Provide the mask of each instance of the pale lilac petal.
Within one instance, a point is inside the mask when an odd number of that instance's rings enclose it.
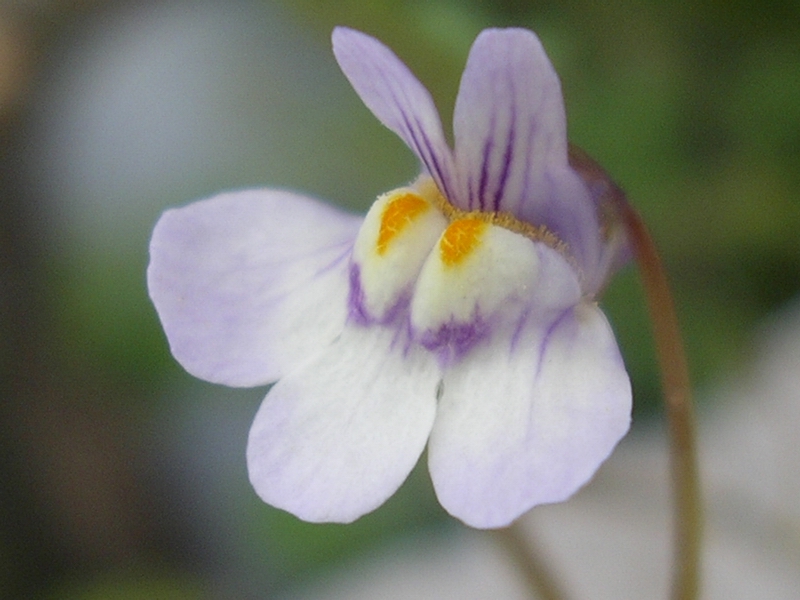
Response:
[[[632,390],[612,332],[602,312],[594,304],[584,303],[568,311],[548,326],[531,320],[513,340],[480,348],[445,375],[443,395],[429,444],[430,471],[439,501],[453,516],[476,528],[504,527],[536,504],[562,501],[571,495],[591,477],[629,427]]]
[[[455,153],[457,169],[466,179],[467,206],[472,210],[510,212],[525,221],[549,227],[569,246],[583,266],[585,252],[597,253],[597,216],[588,191],[565,179],[568,171],[566,120],[559,79],[537,37],[530,31],[519,29],[487,29],[480,34],[473,45],[463,74],[454,112]]]
[[[602,241],[602,249],[597,263],[595,288],[599,290],[608,282],[613,274],[633,259],[633,249],[621,219],[619,206],[627,203],[623,190],[615,183],[601,166],[587,153],[577,146],[570,144],[568,153],[570,166],[581,178],[588,189],[601,221]]]
[[[525,201],[538,204],[545,203],[544,190],[536,183],[542,181],[544,172],[550,164],[565,165],[567,158],[566,122],[559,80],[539,41],[533,33],[520,29],[489,29],[483,31],[474,42],[463,74],[454,112],[454,127],[457,163],[460,171],[468,175],[469,208],[485,211],[506,211],[518,214],[526,185],[534,190]]]
[[[416,154],[446,196],[452,199],[456,184],[452,164],[452,155],[443,132],[437,109],[429,93],[413,74],[391,50],[374,38],[363,33],[344,27],[336,27],[332,36],[334,54],[342,70],[363,102],[383,124],[398,135]]]
[[[265,502],[312,522],[350,522],[376,508],[396,491],[416,463],[425,445],[435,415],[437,387],[440,373],[432,357],[397,340],[397,332],[389,328],[348,326],[334,345],[279,381],[268,394],[256,416],[249,436],[247,458],[251,483]]]
[[[574,259],[584,275],[584,292],[590,296],[597,292],[605,280],[607,269],[602,266],[604,250],[597,211],[588,189],[583,181],[569,166],[548,169],[544,183],[549,200],[536,211],[536,221],[530,216],[524,218],[530,221],[544,223],[567,244],[567,251]]]
[[[234,386],[251,386],[273,382],[307,358],[309,353],[330,343],[342,330],[347,316],[348,266],[350,251],[362,219],[293,193],[270,190],[251,190],[221,195],[165,212],[155,227],[150,246],[150,263],[147,274],[149,290],[176,359],[192,374],[202,379]]]

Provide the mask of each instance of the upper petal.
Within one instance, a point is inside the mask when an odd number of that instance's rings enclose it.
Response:
[[[532,32],[521,29],[487,29],[479,35],[473,45],[463,74],[454,112],[454,124],[456,168],[465,182],[468,209],[495,212],[510,212],[522,220],[550,228],[583,260],[583,246],[588,246],[593,253],[597,253],[596,240],[585,241],[586,236],[597,238],[598,225],[594,207],[587,190],[576,189],[565,177],[564,171],[568,170],[566,118],[559,79],[539,40]]]
[[[340,67],[363,102],[383,124],[398,135],[415,153],[425,166],[443,193],[450,199],[455,188],[451,153],[443,132],[438,112],[428,91],[390,49],[374,38],[363,33],[344,27],[336,27],[332,33],[333,50]]]
[[[533,33],[522,29],[486,29],[478,36],[473,45],[463,74],[454,112],[454,128],[457,164],[460,171],[465,174],[468,182],[469,208],[495,212],[503,210],[518,214],[526,184],[540,179],[549,163],[566,164],[566,122],[559,80],[539,41]],[[536,189],[527,202],[543,202],[543,192]]]
[[[281,379],[268,394],[257,414],[250,432],[247,453],[250,480],[263,501],[311,522],[350,522],[376,508],[396,491],[416,463],[424,447],[434,419],[439,372],[432,357],[418,347],[407,347],[392,328],[348,326],[332,346],[312,359],[302,368]]]
[[[155,227],[150,246],[150,262],[147,273],[149,290],[175,357],[193,375],[214,382],[237,386],[253,386],[276,380],[318,348],[326,345],[342,331],[347,314],[348,259],[361,219],[300,195],[272,190],[251,190],[221,195],[165,212]]]
[[[545,322],[531,320],[516,334],[494,344],[481,347],[445,375],[444,390],[429,444],[429,465],[437,496],[446,510],[469,525],[483,528],[504,527],[536,504],[564,501],[591,477],[629,427],[631,404],[631,387],[608,322],[597,307],[586,302],[566,311],[558,320]]]

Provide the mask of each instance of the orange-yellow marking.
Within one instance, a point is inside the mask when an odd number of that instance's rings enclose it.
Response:
[[[442,263],[446,266],[453,266],[465,259],[474,249],[480,245],[483,233],[489,224],[485,221],[477,218],[463,218],[452,222],[444,232],[439,243],[440,256]]]
[[[393,199],[385,206],[381,217],[381,221],[376,248],[378,255],[382,255],[386,253],[391,242],[395,238],[411,223],[422,214],[430,209],[431,205],[420,196],[409,192],[403,192]]]

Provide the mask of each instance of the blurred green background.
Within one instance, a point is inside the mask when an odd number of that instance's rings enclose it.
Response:
[[[228,390],[193,380],[172,360],[143,280],[149,234],[162,209],[231,188],[270,186],[297,189],[362,212],[379,193],[412,179],[418,166],[410,152],[365,109],[339,72],[330,51],[329,32],[338,23],[362,29],[389,44],[428,86],[448,124],[465,56],[476,33],[488,26],[523,26],[538,32],[562,79],[572,140],[600,161],[644,214],[663,252],[674,287],[696,385],[699,392],[746,365],[753,328],[798,295],[800,279],[800,4],[793,1],[577,1],[467,0],[328,2],[308,0],[8,2],[0,10],[0,599],[278,598],[325,570],[400,537],[447,535],[459,527],[437,507],[425,469],[419,469],[387,505],[350,526],[308,525],[260,503],[248,485],[244,457],[247,429],[265,390]],[[659,384],[637,273],[629,268],[613,282],[604,300],[632,377],[638,425],[659,418]]]

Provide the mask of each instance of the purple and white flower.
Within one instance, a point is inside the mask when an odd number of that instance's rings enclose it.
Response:
[[[430,94],[390,50],[376,40],[355,30],[336,28],[332,46],[340,66],[367,107],[411,148],[423,165],[418,180],[380,196],[363,219],[296,194],[266,189],[228,193],[163,213],[153,233],[147,283],[175,357],[192,375],[232,387],[274,383],[254,419],[246,451],[251,483],[264,501],[309,521],[349,522],[381,505],[402,484],[427,445],[429,468],[438,499],[446,510],[472,527],[503,527],[537,504],[564,501],[588,480],[630,427],[631,387],[612,332],[595,299],[618,263],[625,246],[603,220],[597,191],[569,165],[565,112],[558,78],[535,34],[521,29],[485,30],[475,40],[464,72],[454,111],[455,150],[450,149]]]

